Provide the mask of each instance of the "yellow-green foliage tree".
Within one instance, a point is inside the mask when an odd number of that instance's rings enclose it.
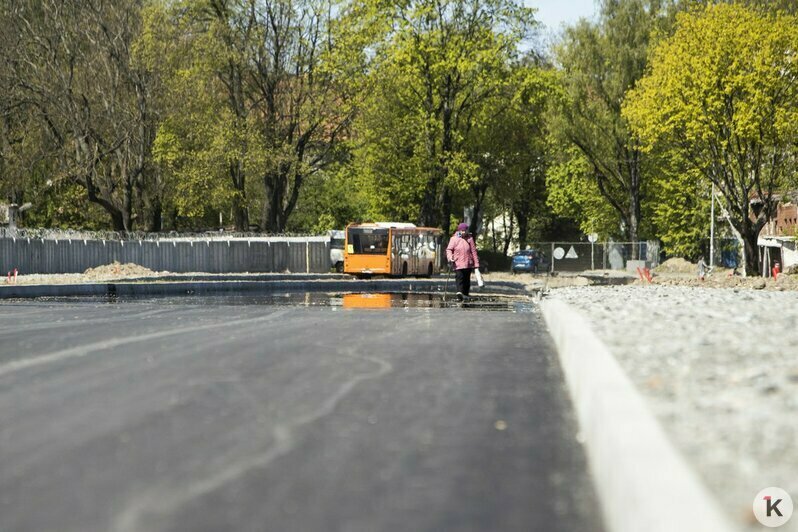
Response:
[[[472,232],[476,230],[477,222],[489,209],[492,200],[494,214],[511,213],[518,226],[518,245],[522,250],[531,241],[537,240],[551,224],[550,210],[545,205],[546,198],[545,179],[549,157],[546,140],[545,111],[552,93],[556,91],[556,77],[551,68],[533,56],[514,66],[511,80],[497,96],[491,105],[485,107],[477,120],[465,145],[478,170],[478,178],[470,186],[473,202]],[[511,240],[505,240],[506,249]]]
[[[549,167],[546,175],[547,193],[548,191],[547,203],[557,215],[574,220],[585,234],[597,233],[604,237],[618,234],[619,228],[618,213],[607,200],[596,183],[590,162],[573,146],[560,152],[555,163]]]
[[[618,227],[623,227],[622,236],[633,241],[639,240],[647,182],[655,170],[652,159],[642,152],[639,140],[620,113],[626,92],[644,75],[649,46],[654,34],[668,26],[672,3],[664,0],[605,0],[600,3],[600,16],[597,22],[582,20],[565,32],[562,42],[555,49],[556,58],[561,68],[562,93],[549,119],[552,138],[559,148],[559,159],[555,160],[548,175],[550,203],[558,214],[566,216],[573,214],[575,205],[591,209],[587,215],[577,212],[576,220],[583,229],[618,235]]]
[[[354,3],[364,20],[384,29],[381,38],[374,44],[375,58],[370,77],[375,84],[356,129],[361,148],[357,154],[364,173],[372,177],[379,211],[393,216],[447,229],[461,202],[456,202],[458,192],[467,194],[473,184],[480,180],[480,169],[466,145],[472,130],[511,80],[511,63],[518,55],[518,45],[534,25],[533,12],[514,0],[401,0],[359,0]]]
[[[229,205],[236,230],[246,230],[252,217],[250,210],[259,211],[261,227],[270,232],[284,232],[306,183],[335,162],[338,146],[346,136],[363,88],[362,75],[368,54],[362,34],[370,33],[344,14],[343,3],[335,0],[160,0],[151,3],[145,13],[145,26],[140,42],[141,54],[163,76],[168,91],[163,105],[165,110],[155,143],[156,161],[175,183],[177,208],[194,217],[209,209]]]
[[[31,218],[40,215],[46,219],[46,203],[54,191],[70,191],[63,201],[71,201],[76,190],[82,190],[86,201],[103,209],[113,229],[129,231],[139,227],[152,228],[160,214],[159,200],[155,197],[153,183],[156,174],[149,160],[155,123],[151,94],[155,87],[148,71],[132,61],[132,46],[141,24],[141,0],[130,0],[85,2],[77,0],[18,0],[0,3],[0,100],[0,119],[3,123],[0,139],[0,158],[7,170],[0,170],[15,176],[10,191],[12,197],[21,197],[25,188],[38,213],[30,212]],[[54,186],[38,195],[36,173],[47,171]]]
[[[659,159],[661,163],[660,171],[650,184],[650,200],[647,204],[651,211],[649,217],[656,229],[656,234],[663,244],[664,250],[668,255],[683,257],[694,261],[707,252],[708,242],[710,237],[711,187],[694,169],[689,169],[682,161],[662,155]]]
[[[670,151],[707,180],[715,184],[731,217],[731,224],[743,240],[746,273],[756,273],[759,268],[757,241],[759,231],[774,212],[773,192],[794,175],[798,144],[798,20],[793,16],[782,14],[762,14],[740,5],[719,4],[679,15],[675,34],[660,43],[651,54],[649,72],[627,97],[623,112],[637,134],[647,143],[646,147]]]

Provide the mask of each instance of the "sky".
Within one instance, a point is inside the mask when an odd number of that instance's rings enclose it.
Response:
[[[546,25],[548,30],[552,32],[557,32],[563,23],[568,24],[575,23],[580,17],[592,18],[595,11],[595,0],[524,0],[526,5],[537,9],[537,18]]]

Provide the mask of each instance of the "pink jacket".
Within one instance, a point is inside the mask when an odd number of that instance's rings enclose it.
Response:
[[[463,238],[456,234],[452,236],[446,249],[447,261],[455,263],[455,270],[471,268],[479,268],[479,260],[476,249],[475,243],[472,237]]]

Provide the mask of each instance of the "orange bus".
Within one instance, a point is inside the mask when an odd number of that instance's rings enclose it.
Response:
[[[408,276],[430,276],[440,271],[443,251],[441,247],[442,231],[435,228],[417,227],[413,224],[404,223],[380,222],[378,223],[354,223],[347,226],[345,235],[344,272],[365,277],[373,275]]]

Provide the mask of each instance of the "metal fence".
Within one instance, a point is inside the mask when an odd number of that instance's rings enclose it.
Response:
[[[651,241],[647,242],[604,242],[600,243],[580,242],[549,242],[539,243],[535,247],[546,254],[550,271],[576,272],[601,269],[620,270],[626,270],[628,262],[636,256],[636,260],[645,261],[647,267],[656,267],[659,263],[660,248],[658,242]]]
[[[0,272],[4,273],[15,268],[22,274],[81,273],[88,269],[117,261],[121,263],[134,263],[156,271],[165,271],[177,273],[194,272],[223,273],[260,273],[283,272],[321,273],[330,271],[329,238],[324,236],[312,237],[276,237],[212,239],[194,236],[179,238],[163,237],[157,240],[58,239],[19,237],[0,237]]]
[[[22,274],[77,273],[114,262],[138,264],[154,271],[225,273],[271,273],[276,272],[323,273],[331,270],[329,236],[264,236],[260,234],[234,235],[221,233],[124,235],[119,233],[97,233],[54,230],[10,230],[0,228],[0,275],[15,268]],[[532,246],[545,254],[544,268],[554,272],[576,272],[599,269],[623,270],[635,254],[651,268],[659,264],[659,243],[650,241],[633,243],[611,242],[594,243],[584,242],[541,242]]]

